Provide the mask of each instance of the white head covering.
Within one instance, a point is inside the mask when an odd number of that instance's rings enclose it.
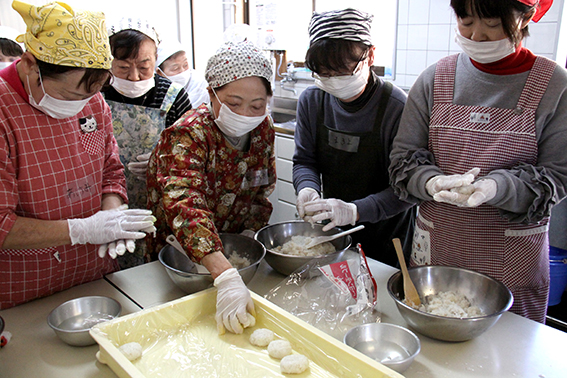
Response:
[[[272,77],[272,70],[271,63],[262,52],[252,43],[248,41],[238,43],[226,42],[208,61],[205,74],[205,78],[212,88],[217,88],[236,80],[247,77],[255,76],[262,77],[270,81]]]
[[[352,41],[361,42],[369,46],[372,45],[370,32],[373,15],[351,8],[346,9],[330,11],[319,13],[314,12],[309,25],[309,29],[310,45],[311,45],[319,40],[327,38],[348,40]]]
[[[166,60],[170,57],[176,53],[180,51],[185,51],[181,43],[174,39],[165,39],[159,44],[157,52],[158,56],[156,62],[156,69]]]
[[[159,36],[157,32],[153,26],[146,20],[140,18],[134,17],[124,17],[114,21],[110,19],[108,21],[108,36],[110,37],[115,34],[121,31],[126,30],[135,30],[140,32],[144,34],[156,42],[156,46],[160,44]]]

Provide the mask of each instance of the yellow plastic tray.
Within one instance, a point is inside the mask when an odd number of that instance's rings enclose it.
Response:
[[[228,334],[218,336],[214,319],[216,299],[216,289],[212,288],[161,305],[99,324],[91,329],[90,333],[99,345],[98,359],[109,366],[119,377],[223,377],[227,376],[236,377],[360,377],[402,377],[402,375],[338,341],[256,294],[251,293],[255,304],[257,319],[256,326],[246,329],[242,335]],[[310,359],[310,369],[299,375],[281,375],[278,360],[270,358],[265,348],[253,347],[248,340],[253,330],[261,327],[271,329],[278,337],[289,340],[295,353],[302,353]],[[131,362],[118,350],[118,346],[130,342],[139,342],[144,350],[141,359]],[[178,358],[193,355],[195,351],[211,358],[210,362],[211,370],[186,369],[193,364]],[[191,327],[195,327],[200,338],[198,347],[192,345],[190,336],[176,339],[173,335],[193,332]],[[157,366],[162,370],[148,372],[150,365]],[[215,345],[206,345],[209,341]]]

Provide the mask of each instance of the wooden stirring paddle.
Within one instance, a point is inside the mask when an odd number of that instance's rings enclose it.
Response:
[[[406,265],[401,243],[399,237],[392,240],[394,245],[401,268],[403,279],[403,285],[405,298],[410,306],[417,306],[421,305],[420,298],[414,285],[410,278],[408,270]]]

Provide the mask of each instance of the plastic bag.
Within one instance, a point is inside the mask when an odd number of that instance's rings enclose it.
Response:
[[[358,252],[350,253],[346,260],[322,266],[315,259],[303,266],[271,290],[264,297],[296,316],[326,333],[342,341],[344,335],[350,328],[362,324],[381,321],[381,315],[378,309],[376,284],[368,266],[364,253],[358,244]]]

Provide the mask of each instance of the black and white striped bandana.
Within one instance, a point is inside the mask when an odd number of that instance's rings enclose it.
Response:
[[[309,25],[309,29],[310,45],[321,39],[327,38],[340,39],[361,42],[369,46],[372,45],[370,32],[373,15],[351,8],[346,9],[330,11],[319,13],[314,12]]]

